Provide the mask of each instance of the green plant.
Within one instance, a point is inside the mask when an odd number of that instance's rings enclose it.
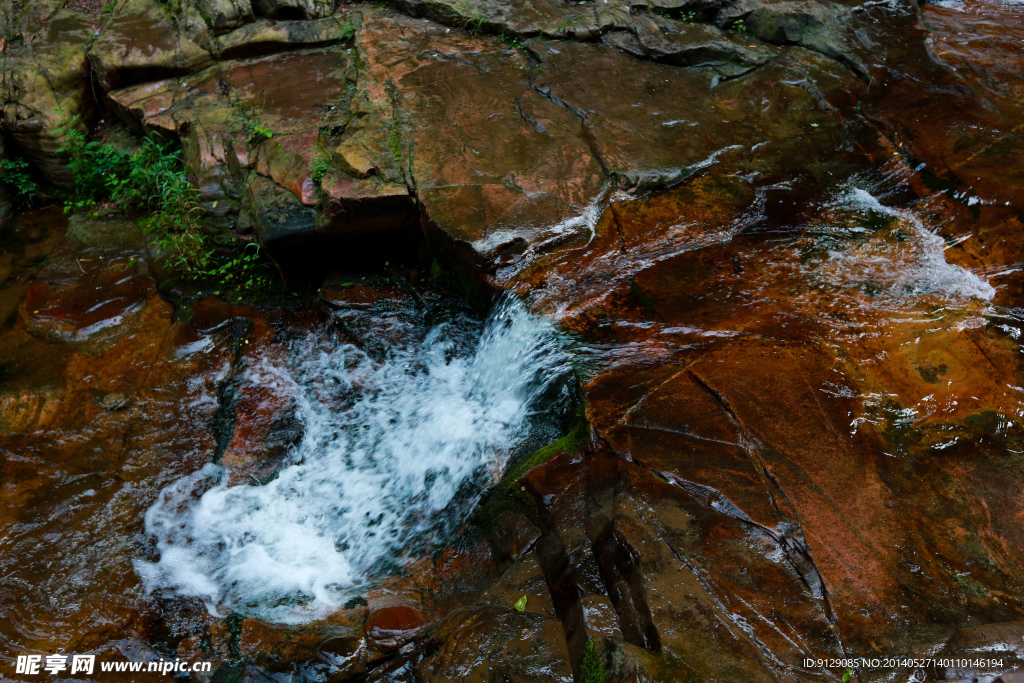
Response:
[[[392,128],[387,141],[387,145],[397,161],[401,164],[402,157],[401,140],[398,128],[396,123]]]
[[[448,20],[456,24],[461,19],[463,29],[467,29],[474,33],[481,32],[483,25],[487,18],[486,14],[486,10],[482,11],[478,9],[468,0],[455,0],[452,7],[449,11],[449,15]]]
[[[570,17],[560,21],[556,24],[556,28],[559,33],[570,33],[569,29],[575,25],[576,21],[575,17]]]
[[[603,661],[596,651],[594,640],[590,638],[580,668],[580,679],[581,683],[605,683],[607,676]]]
[[[22,158],[5,158],[0,160],[0,171],[2,171],[0,182],[14,190],[18,197],[26,201],[30,201],[39,188],[32,179],[28,171],[28,162]]]
[[[339,29],[338,40],[343,41],[352,40],[356,35],[357,30],[355,24],[351,22],[347,22]]]
[[[847,669],[844,673],[841,679],[842,683],[847,683],[851,680],[853,673],[852,669]]]
[[[77,128],[78,120],[77,116],[65,120],[59,130],[67,142],[57,151],[68,156],[68,168],[74,180],[74,189],[65,197],[65,211],[86,209],[100,202],[109,202],[125,213],[141,216],[140,223],[147,232],[155,234],[158,247],[165,253],[167,265],[188,280],[206,283],[218,288],[215,294],[225,291],[248,293],[267,289],[272,283],[271,273],[257,244],[248,244],[240,252],[217,247],[203,230],[198,192],[188,179],[177,148],[170,142],[145,137],[136,151],[125,151],[102,141],[90,140]]]
[[[90,140],[77,127],[77,114],[59,128],[66,141],[57,151],[68,156],[68,168],[74,180],[74,189],[66,199],[65,210],[82,209],[101,201],[110,201],[126,212],[151,212],[157,215],[172,217],[178,223],[192,221],[199,206],[196,191],[185,175],[178,151],[172,143],[148,137],[143,139],[138,151],[130,152],[100,141]]]
[[[505,34],[500,34],[499,38],[502,42],[519,51],[524,51],[526,48],[516,37]]]
[[[247,140],[251,146],[255,147],[264,141],[273,137],[273,132],[263,124],[260,118],[261,109],[253,107],[247,108],[236,102],[234,107],[241,121]]]
[[[527,603],[527,595],[524,595],[519,598],[514,605],[514,609],[519,612],[523,612],[525,610]]]
[[[692,12],[682,12],[679,17],[679,20],[683,22],[693,22],[696,18],[696,13],[691,11]]]
[[[738,19],[730,25],[729,29],[743,35],[747,35],[751,33],[749,28],[743,19]]]
[[[331,159],[319,146],[313,160],[309,167],[310,177],[313,181],[319,185],[322,181],[324,176],[331,166]]]

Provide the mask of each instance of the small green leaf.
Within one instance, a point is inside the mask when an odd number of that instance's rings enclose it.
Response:
[[[514,608],[519,612],[524,612],[527,602],[527,597],[528,596],[524,595],[515,603]]]
[[[842,680],[843,683],[848,683],[851,679],[853,671],[849,669],[843,674]]]

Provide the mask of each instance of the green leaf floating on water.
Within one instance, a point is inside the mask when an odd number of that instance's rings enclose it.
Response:
[[[527,597],[528,596],[524,595],[515,603],[514,607],[517,611],[521,612],[525,609],[527,602]]]

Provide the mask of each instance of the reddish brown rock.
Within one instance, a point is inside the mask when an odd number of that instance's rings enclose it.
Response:
[[[506,607],[485,605],[455,612],[439,625],[433,636],[439,648],[415,667],[418,677],[425,681],[461,680],[476,683],[492,680],[495,674],[506,680],[528,682],[554,681],[567,682],[572,680],[556,622],[535,613],[520,613]]]
[[[370,614],[366,623],[366,635],[376,647],[387,649],[397,648],[414,638],[420,628],[424,623],[423,617],[419,610],[409,605],[394,605],[377,608],[371,606]]]
[[[919,161],[925,164],[931,185],[961,199],[1014,207],[1019,212],[1024,205],[1024,179],[1015,163],[1024,149],[1019,92],[1021,84],[1020,53],[1016,48],[1024,32],[1024,15],[1018,7],[984,2],[969,2],[945,7],[929,7],[923,11],[931,35],[926,47],[944,68],[937,75],[935,63],[927,59],[930,68],[922,78],[922,67],[909,57],[905,60],[917,69],[896,82],[874,105],[873,115],[898,134],[901,143]],[[918,55],[920,63],[926,61],[924,55]]]
[[[69,228],[64,246],[57,249],[46,266],[31,283],[19,308],[19,318],[30,332],[53,340],[74,343],[86,350],[96,351],[130,335],[146,309],[164,305],[154,291],[143,250],[144,239],[141,229],[131,220],[106,222],[92,221],[77,215]]]
[[[393,83],[403,100],[396,124],[399,134],[408,129],[408,162],[402,153],[402,165],[415,179],[418,197],[429,220],[456,249],[471,247],[470,258],[498,259],[522,239],[531,244],[558,238],[558,222],[574,217],[600,194],[604,181],[600,166],[581,137],[581,123],[573,113],[543,98],[531,89],[524,59],[517,51],[498,49],[495,43],[431,25],[423,25],[398,17],[367,17],[360,35],[360,51],[369,66],[367,92],[371,102],[381,108],[389,108],[388,82]]]
[[[386,182],[377,178],[360,180],[332,171],[324,177],[322,185],[322,200],[327,223],[322,232],[329,234],[355,234],[408,229],[415,225],[414,205],[407,187],[403,184]]]
[[[232,391],[232,402],[234,410],[233,431],[218,462],[231,469],[231,482],[256,481],[265,480],[275,473],[290,449],[301,440],[304,428],[296,413],[295,400],[279,377],[276,382],[269,364],[283,360],[280,355],[264,350],[254,352],[258,359],[250,357],[252,361],[259,363],[259,367],[248,366]]]
[[[16,390],[0,394],[0,432],[5,434],[30,433],[46,429],[53,423],[61,408],[63,392],[60,387],[49,386],[23,390]]]

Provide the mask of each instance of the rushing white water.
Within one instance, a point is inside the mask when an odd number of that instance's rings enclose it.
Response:
[[[150,591],[203,598],[212,614],[233,610],[284,623],[297,623],[320,617],[372,585],[374,577],[428,550],[469,514],[483,484],[506,463],[512,449],[526,438],[543,397],[564,387],[569,365],[551,324],[531,316],[517,299],[506,299],[495,308],[483,327],[445,323],[432,328],[421,341],[392,349],[381,363],[349,344],[327,351],[312,341],[294,347],[290,370],[267,362],[252,364],[249,378],[294,396],[306,433],[277,477],[266,484],[227,486],[225,468],[213,463],[167,487],[146,515],[146,531],[155,537],[160,556],[155,563],[137,561],[136,568]]]
[[[833,237],[839,237],[843,248],[832,250],[820,268],[825,281],[833,285],[869,288],[877,296],[901,302],[922,297],[935,297],[949,301],[962,301],[974,299],[991,300],[995,294],[995,288],[976,274],[962,267],[948,262],[945,255],[946,242],[929,229],[914,212],[884,206],[869,191],[854,187],[840,195],[833,204],[833,209],[853,211],[862,216],[873,214],[883,219],[886,226],[876,231],[865,227],[840,227],[831,229]]]

